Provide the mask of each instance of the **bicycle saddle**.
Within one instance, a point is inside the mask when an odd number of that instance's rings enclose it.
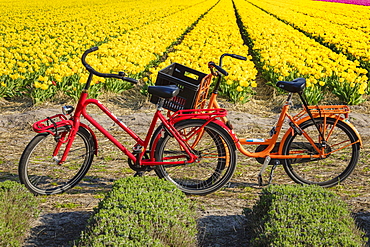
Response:
[[[306,81],[306,79],[304,78],[298,78],[291,81],[278,81],[276,85],[280,88],[286,91],[293,93],[302,92],[305,87]]]
[[[175,97],[180,92],[179,88],[175,85],[168,85],[166,86],[150,86],[148,87],[148,91],[149,93],[159,97],[162,98],[168,99],[169,98]]]

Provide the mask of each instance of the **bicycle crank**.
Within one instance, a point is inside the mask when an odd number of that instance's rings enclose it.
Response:
[[[130,168],[136,172],[134,176],[143,176],[145,172],[147,172],[152,170],[154,169],[150,166],[145,166],[137,164],[138,162],[134,163],[131,159],[128,159],[128,164]],[[149,159],[148,153],[146,153],[143,155],[143,159]],[[140,157],[138,156],[140,155],[134,152],[132,153],[136,154],[136,157]]]

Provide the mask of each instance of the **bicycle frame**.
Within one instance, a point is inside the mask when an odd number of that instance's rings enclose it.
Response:
[[[195,110],[185,110],[179,111],[168,119],[161,113],[161,107],[158,107],[154,115],[145,139],[141,138],[121,121],[99,101],[95,99],[87,99],[88,94],[86,89],[82,93],[73,116],[69,120],[64,114],[59,114],[36,122],[33,126],[34,131],[40,133],[47,132],[54,135],[58,128],[64,126],[72,129],[68,137],[63,136],[58,142],[52,156],[56,157],[62,144],[68,143],[60,160],[57,160],[58,164],[62,164],[67,159],[68,153],[79,128],[81,126],[89,130],[94,139],[95,145],[95,154],[97,154],[97,140],[93,131],[86,125],[80,122],[81,115],[104,135],[136,164],[146,166],[193,163],[197,160],[197,156],[192,153],[190,148],[185,139],[183,140],[178,131],[174,128],[173,124],[178,121],[193,118],[200,118],[208,120],[204,126],[216,118],[225,116],[227,113],[225,109]],[[189,157],[187,161],[167,162],[163,161],[161,162],[155,161],[154,154],[154,148],[150,150],[148,159],[142,159],[146,151],[158,120],[162,123],[166,130],[177,139],[181,147],[186,153],[185,155]],[[91,104],[98,106],[102,112],[108,116],[137,143],[133,146],[138,152],[137,156],[132,153],[105,129],[92,117],[86,112],[86,107]],[[197,135],[202,128],[192,133],[192,136]],[[159,138],[153,141],[153,146],[155,146]]]
[[[324,122],[325,124],[328,117],[336,119],[335,125],[332,127],[334,128],[339,121],[343,121],[353,129],[357,136],[358,140],[343,147],[341,149],[357,143],[362,147],[362,140],[357,130],[348,120],[348,115],[350,111],[349,107],[344,105],[318,106],[305,106],[302,111],[294,116],[292,116],[288,113],[291,103],[292,92],[291,94],[290,92],[288,98],[283,106],[278,120],[275,126],[271,131],[271,138],[265,139],[252,139],[238,138],[232,130],[231,126],[228,122],[226,116],[221,118],[227,127],[226,128],[235,141],[236,146],[241,153],[249,157],[260,158],[265,158],[268,156],[272,159],[285,159],[308,158],[312,159],[317,158],[324,158],[339,149],[333,151],[329,153],[325,153],[325,141],[329,139],[333,129],[330,130],[327,136],[323,136],[319,139],[322,143],[322,147],[318,147],[309,135],[299,127],[300,124],[312,118],[324,117]],[[295,131],[300,131],[310,144],[313,146],[317,153],[316,155],[302,155],[298,154],[294,155],[283,155],[283,145],[279,145],[277,151],[272,152],[278,141],[279,136],[285,120],[288,119],[290,127],[281,139],[280,143],[285,143],[286,138],[290,135],[294,134]],[[212,73],[209,75],[216,75],[219,77],[215,87],[216,88],[212,93],[208,105],[208,109],[215,109],[220,107],[217,101],[217,90],[220,80],[221,75]],[[264,150],[257,152],[251,152],[245,149],[243,145],[267,145]],[[321,134],[327,133],[326,129],[320,130]],[[307,112],[306,107],[307,107],[310,112]],[[325,129],[327,124],[323,125]],[[206,79],[211,80],[211,77]]]

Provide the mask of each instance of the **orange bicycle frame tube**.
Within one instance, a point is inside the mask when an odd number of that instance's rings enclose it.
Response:
[[[298,126],[302,123],[310,119],[305,108],[299,113],[292,117],[288,112],[290,107],[289,100],[287,100],[283,107],[276,125],[274,133],[271,138],[265,139],[248,139],[236,137],[232,130],[228,130],[232,136],[239,151],[243,154],[249,157],[260,158],[264,158],[268,156],[273,159],[283,159],[306,158],[321,158],[330,154],[330,153],[324,153],[325,149],[317,147],[311,137],[303,130]],[[293,126],[303,132],[301,133],[316,150],[318,154],[314,155],[282,155],[283,145],[280,145],[277,152],[271,153],[276,144],[285,119],[288,118]],[[324,118],[324,126],[326,129],[326,120],[328,117],[336,119],[334,126],[340,121],[344,122],[354,130],[358,138],[356,142],[348,144],[345,147],[359,142],[362,147],[362,141],[358,132],[352,124],[345,120],[348,118],[349,108],[348,106],[339,105],[335,106],[327,106],[308,106],[314,118],[318,118],[319,117]],[[245,149],[242,145],[268,145],[263,151],[257,152],[251,152]],[[217,101],[217,93],[212,92],[209,101],[208,108],[211,109],[220,108],[220,107]],[[294,134],[294,130],[291,126],[281,139],[280,143],[284,144],[288,136]],[[226,126],[229,126],[227,116],[219,118],[224,122]],[[333,130],[332,128],[324,139],[319,141],[327,141]],[[344,118],[340,116],[344,114]],[[322,131],[323,133],[327,133],[326,131]],[[333,150],[331,153],[336,151],[338,150]]]

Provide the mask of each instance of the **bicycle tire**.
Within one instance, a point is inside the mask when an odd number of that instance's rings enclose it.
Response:
[[[358,142],[347,147],[345,146],[358,140],[356,133],[345,123],[341,121],[336,122],[336,119],[330,118],[326,118],[325,137],[331,133],[327,142],[328,146],[326,148],[327,153],[332,152],[326,158],[306,159],[287,159],[283,160],[284,169],[290,178],[297,183],[302,184],[316,184],[323,187],[331,187],[339,184],[345,180],[353,171],[359,159],[360,144]],[[283,148],[283,154],[287,155],[293,152],[304,152],[304,154],[313,154],[317,153],[312,146],[303,135],[298,135],[296,132],[287,138]],[[300,124],[300,128],[306,132],[318,146],[320,136],[312,120],[311,119]],[[316,123],[323,129],[324,125],[324,118],[315,118]]]
[[[160,178],[164,178],[173,183],[186,194],[203,195],[211,193],[219,189],[227,183],[231,178],[235,170],[237,157],[235,144],[229,134],[221,127],[212,122],[204,126],[204,131],[199,141],[195,141],[198,134],[186,142],[191,146],[193,151],[199,155],[199,161],[190,164],[178,165],[161,165],[155,167],[155,171]],[[155,153],[156,161],[168,160],[174,154],[173,160],[187,160],[176,139],[167,132],[158,142]],[[201,128],[206,120],[194,119],[177,122],[175,127],[184,139],[189,137],[188,135],[192,130]]]
[[[49,133],[41,133],[35,136],[26,147],[21,157],[18,170],[20,181],[23,184],[35,195],[48,195],[62,193],[72,188],[85,176],[91,165],[94,154],[94,141],[90,133],[85,128],[80,127],[77,133],[74,141],[72,145],[66,161],[59,166],[53,156],[53,152],[56,146],[57,142],[54,136]],[[55,132],[57,137],[68,136],[70,129],[65,127],[61,127]],[[61,159],[66,143],[61,146],[59,153]]]

